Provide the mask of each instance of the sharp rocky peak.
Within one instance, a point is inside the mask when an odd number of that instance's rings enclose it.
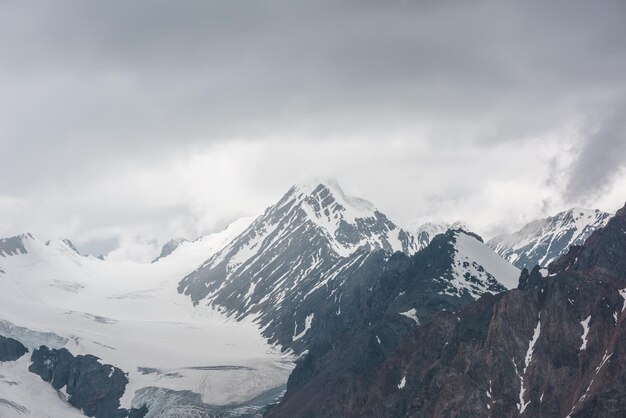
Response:
[[[554,274],[566,271],[583,273],[596,279],[614,283],[620,286],[626,286],[626,257],[623,256],[626,252],[626,206],[624,206],[608,221],[604,227],[596,230],[590,235],[583,245],[573,245],[565,255],[548,266],[550,274]]]
[[[0,257],[12,256],[14,255],[25,254],[28,252],[27,247],[27,242],[35,239],[32,234],[28,233],[23,233],[18,235],[10,237],[4,238],[0,238]]]
[[[514,233],[500,235],[491,239],[487,244],[505,258],[520,268],[526,267],[530,269],[536,265],[546,266],[557,259],[568,251],[569,247],[583,244],[588,237],[596,230],[605,226],[612,216],[612,214],[595,209],[571,208],[549,217],[540,219],[530,222]]]
[[[332,180],[321,180],[317,179],[315,180],[299,183],[293,186],[289,191],[285,197],[288,199],[295,198],[295,202],[300,203],[308,207],[316,217],[338,218],[340,217],[348,222],[352,222],[357,218],[362,218],[373,217],[377,211],[376,207],[370,202],[362,198],[347,195],[336,181]]]

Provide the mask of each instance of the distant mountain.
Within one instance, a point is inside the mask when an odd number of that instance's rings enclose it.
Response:
[[[626,256],[626,206],[602,228],[593,233],[582,246],[574,246],[547,269],[524,270],[520,277],[518,289],[484,297],[458,311],[445,310],[389,346],[380,335],[392,327],[386,318],[356,328],[321,356],[317,353],[300,361],[290,379],[286,396],[267,416],[272,417],[292,416],[297,409],[299,415],[311,417],[341,416],[346,417],[441,417],[462,416],[514,416],[548,418],[555,417],[617,417],[626,414]],[[355,353],[361,359],[358,363],[340,364]],[[368,339],[362,337],[380,331]]]
[[[54,246],[58,248],[68,248],[78,255],[82,255],[79,251],[74,245],[71,240],[67,239],[62,239],[60,240],[51,240],[46,242],[46,246]]]
[[[152,263],[162,262],[171,263],[183,263],[189,265],[195,263],[197,267],[210,256],[223,248],[242,232],[253,222],[256,217],[243,217],[234,221],[221,231],[205,235],[195,240],[190,241],[184,238],[180,238],[172,239],[163,246],[161,253]]]
[[[437,235],[443,233],[450,229],[460,229],[469,231],[468,227],[462,222],[458,221],[453,223],[437,222],[428,222],[421,224],[413,224],[407,227],[408,232],[414,236],[417,247],[419,249],[425,248],[432,240]]]
[[[164,244],[158,257],[151,261],[154,263],[163,258],[167,257],[169,255],[181,245],[190,241],[184,238],[174,238],[169,240],[166,244]]]
[[[605,226],[612,215],[598,210],[593,210],[574,208],[550,217],[534,221],[526,225],[518,231],[511,234],[503,234],[488,241],[487,245],[496,252],[519,268],[532,268],[536,265],[546,266],[567,252],[570,246],[582,244],[594,231]]]

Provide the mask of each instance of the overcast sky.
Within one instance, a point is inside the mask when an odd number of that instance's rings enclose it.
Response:
[[[262,212],[296,182],[313,176],[334,177],[347,191],[367,198],[399,225],[426,220],[463,220],[486,238],[572,206],[596,207],[613,212],[626,201],[626,2],[622,1],[335,1],[174,1],[142,0],[115,2],[0,0],[0,237],[29,231],[43,239],[67,236],[86,252],[101,253],[121,244],[131,252],[138,245],[156,246],[173,236],[193,237],[222,228],[233,219]]]

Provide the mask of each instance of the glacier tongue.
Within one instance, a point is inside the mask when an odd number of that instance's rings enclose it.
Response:
[[[47,245],[31,237],[24,241],[24,251],[1,258],[4,272],[0,281],[0,334],[17,339],[32,349],[42,344],[52,348],[64,347],[74,355],[91,354],[100,357],[102,364],[111,364],[128,373],[129,382],[121,406],[130,407],[136,392],[145,387],[158,387],[170,390],[195,392],[203,403],[210,405],[242,404],[275,388],[283,387],[293,366],[292,357],[281,353],[280,348],[268,344],[256,325],[248,321],[232,321],[206,305],[193,306],[187,297],[179,294],[176,289],[179,279],[199,264],[198,256],[205,258],[207,254],[173,254],[157,263],[116,262],[81,256],[59,242]],[[46,401],[48,395],[34,391],[31,404],[25,405],[20,398],[7,399],[32,410],[32,405]],[[0,364],[0,375],[14,374],[14,364]],[[25,368],[23,376],[31,378]]]

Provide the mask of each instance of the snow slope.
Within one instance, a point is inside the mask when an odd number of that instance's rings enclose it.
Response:
[[[193,306],[187,298],[176,291],[178,280],[197,266],[197,260],[211,255],[181,248],[154,264],[103,261],[90,257],[82,257],[62,241],[54,241],[46,245],[29,235],[23,235],[19,240],[24,250],[14,255],[0,256],[4,274],[0,275],[0,333],[20,340],[31,349],[42,343],[37,332],[54,333],[56,339],[47,334],[48,340],[61,341],[72,354],[92,354],[100,358],[102,363],[115,365],[128,373],[129,382],[121,407],[130,407],[136,390],[147,387],[158,387],[177,391],[189,390],[199,394],[204,403],[212,405],[226,405],[245,402],[284,385],[293,366],[291,358],[280,353],[280,348],[268,345],[256,326],[249,321],[233,321],[204,305]],[[27,399],[18,398],[8,399],[4,391],[0,397],[17,403],[32,411],[45,402],[50,393],[42,388]],[[18,364],[1,363],[0,374],[7,379],[33,381]],[[202,251],[208,251],[210,240],[217,246],[227,239],[223,236],[202,242]],[[32,412],[32,416],[45,416]]]
[[[161,256],[153,261],[161,265],[174,264],[197,267],[208,258],[223,248],[244,231],[257,217],[244,217],[233,222],[226,228],[222,231],[216,233],[205,235],[193,241],[181,241],[169,254]]]
[[[487,283],[490,278],[494,278],[508,289],[516,288],[517,287],[520,274],[520,270],[497,254],[478,239],[472,235],[461,232],[455,232],[455,248],[456,250],[453,269],[455,278],[452,282],[455,287],[460,287],[467,288],[470,293],[476,298],[480,297],[484,292],[484,288],[479,291],[464,280],[464,276],[468,274],[479,279],[483,283]]]

